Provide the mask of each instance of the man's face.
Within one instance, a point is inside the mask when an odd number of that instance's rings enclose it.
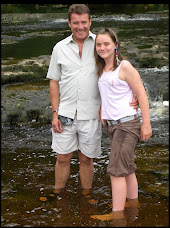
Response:
[[[70,27],[73,34],[73,38],[75,41],[79,41],[80,42],[84,40],[88,37],[91,24],[91,18],[89,21],[89,18],[88,13],[84,13],[79,15],[80,14],[72,13],[71,16],[71,21],[68,21],[69,27]]]

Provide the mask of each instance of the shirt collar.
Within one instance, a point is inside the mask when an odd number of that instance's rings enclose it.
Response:
[[[72,33],[71,35],[67,37],[66,45],[67,44],[68,44],[73,41],[74,41],[73,38],[72,34],[73,35]],[[87,40],[90,36],[95,42],[96,35],[89,31],[89,37],[88,35]]]

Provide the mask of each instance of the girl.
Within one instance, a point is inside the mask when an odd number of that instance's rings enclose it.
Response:
[[[124,207],[127,206],[131,207],[139,205],[138,200],[138,182],[135,174],[136,166],[134,162],[134,151],[137,141],[142,140],[148,140],[152,134],[152,129],[150,124],[149,105],[146,93],[139,74],[137,70],[133,67],[129,61],[124,59],[120,52],[120,46],[116,33],[111,29],[102,29],[96,36],[94,55],[98,69],[98,73],[99,77],[98,84],[102,102],[101,111],[101,120],[107,134],[111,140],[111,151],[107,171],[110,176],[112,191],[112,211],[110,214],[102,215],[94,215],[90,218],[104,220],[119,219],[124,217]],[[137,114],[137,110],[129,106],[129,102],[132,100],[133,92],[136,94],[142,114],[142,124],[140,124],[140,119]]]

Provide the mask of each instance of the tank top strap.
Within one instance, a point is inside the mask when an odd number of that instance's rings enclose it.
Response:
[[[119,73],[122,63],[124,60],[122,60],[119,65],[113,72],[113,73],[116,77],[117,79],[119,77]]]
[[[129,61],[127,60],[122,60],[117,68],[116,67],[117,73],[116,71],[118,77],[119,73],[121,66],[124,61]]]

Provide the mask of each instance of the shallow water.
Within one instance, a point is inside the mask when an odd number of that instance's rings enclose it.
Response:
[[[2,218],[1,225],[5,227],[17,227],[58,226],[120,226],[124,225],[133,227],[146,226],[168,226],[169,204],[168,165],[168,160],[169,150],[167,142],[163,145],[154,142],[139,144],[136,149],[137,176],[139,184],[139,196],[140,206],[139,210],[134,210],[125,209],[126,215],[126,220],[118,221],[119,224],[109,221],[104,222],[91,219],[89,215],[110,213],[111,209],[108,205],[111,201],[111,196],[110,179],[106,172],[110,150],[109,140],[103,132],[102,145],[102,155],[98,158],[94,160],[94,171],[93,192],[90,199],[94,199],[99,202],[92,204],[88,202],[89,198],[86,198],[81,195],[80,183],[78,171],[79,167],[77,152],[75,152],[71,161],[71,171],[70,178],[67,183],[66,194],[59,196],[50,202],[41,202],[38,198],[47,194],[53,190],[54,186],[54,168],[56,160],[56,155],[50,150],[51,142],[51,138],[50,125],[38,127],[25,127],[15,128],[3,127],[2,132],[2,181],[1,210]]]

